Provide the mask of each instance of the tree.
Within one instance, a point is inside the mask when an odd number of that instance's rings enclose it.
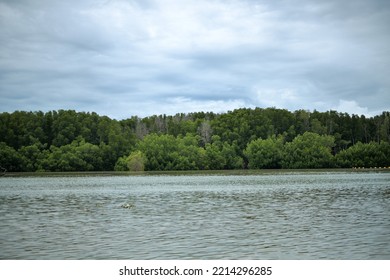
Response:
[[[364,143],[359,142],[345,150],[338,153],[335,158],[338,167],[390,167],[390,144],[387,142],[381,142],[380,144],[376,142]]]
[[[324,112],[299,110],[294,112],[273,108],[243,108],[220,114],[199,112],[172,116],[162,115],[143,118],[134,117],[119,121],[93,113],[77,112],[73,110],[62,110],[45,112],[32,112],[16,111],[12,113],[0,113],[0,141],[2,145],[0,162],[7,162],[7,169],[15,171],[33,171],[40,170],[67,171],[128,169],[126,161],[131,152],[138,150],[146,157],[145,169],[150,170],[228,169],[248,167],[252,168],[304,168],[333,166],[333,155],[337,155],[337,166],[375,166],[388,165],[387,146],[390,140],[390,112],[384,112],[380,115],[369,117],[354,115],[334,111]],[[283,137],[283,159],[280,161],[280,150],[278,141],[279,137]],[[323,139],[329,139],[328,134],[334,138],[330,143],[323,143]],[[315,133],[310,137],[305,132]]]
[[[164,135],[150,134],[143,139],[137,146],[140,151],[144,154],[147,159],[145,165],[145,170],[191,170],[204,169],[205,165],[205,153],[203,149],[199,147],[200,137],[189,134],[182,136],[175,137],[171,135]]]
[[[137,150],[137,151],[132,152],[129,156],[119,158],[115,166],[115,170],[118,171],[144,171],[145,169],[145,164],[147,160],[145,156],[142,152]]]
[[[322,124],[318,119],[314,118],[315,119],[312,119],[310,124],[311,128],[311,132],[312,132],[316,133],[320,135],[324,135],[328,132],[327,131],[326,127],[322,125]]]
[[[322,136],[312,132],[305,132],[303,135],[299,135],[291,142],[286,143],[284,147],[284,153],[282,163],[282,168],[328,168],[333,166],[333,156],[331,152],[332,148],[334,145],[334,137],[326,135]]]
[[[8,171],[22,171],[22,159],[18,152],[12,147],[7,146],[4,142],[0,142],[0,167],[2,167],[1,172],[4,169]]]
[[[223,144],[220,137],[217,135],[213,135],[212,138],[211,143],[206,144],[205,149],[207,161],[207,168],[213,170],[217,170],[224,169],[225,166],[227,162],[226,158],[222,155]]]
[[[226,169],[235,169],[243,167],[243,159],[237,154],[238,146],[235,142],[231,145],[226,142],[222,142],[220,137],[216,135],[213,135],[210,143],[206,144],[205,149],[205,153],[207,161],[207,169],[217,170]]]
[[[203,121],[200,125],[198,129],[198,132],[201,137],[203,145],[205,145],[208,143],[210,143],[212,134],[212,129],[209,121]]]
[[[244,152],[244,154],[248,160],[248,167],[252,169],[271,168],[280,168],[283,154],[283,138],[274,136],[266,139],[257,139],[250,142]]]
[[[18,151],[22,159],[23,164],[23,171],[26,171],[33,172],[40,169],[39,162],[47,155],[42,151],[44,150],[44,146],[40,144],[36,143],[36,144],[21,147]]]
[[[73,143],[74,147],[73,152],[86,163],[84,168],[88,170],[99,171],[104,170],[103,167],[103,156],[102,152],[99,147],[99,146],[88,143],[82,138],[80,137],[78,141],[76,139]]]
[[[140,151],[136,151],[132,153],[131,153],[127,161],[127,166],[130,171],[144,171],[145,167],[145,164],[147,160],[143,153]]]
[[[95,171],[102,170],[103,166],[102,152],[98,146],[88,143],[86,143],[84,139],[79,137],[70,144],[59,147],[51,146],[50,151],[45,158],[41,159],[37,164],[39,168],[48,171]]]
[[[146,170],[172,170],[175,159],[176,153],[178,149],[178,143],[175,137],[171,135],[165,135],[149,134],[137,145],[138,149],[146,156],[147,160],[145,167]]]
[[[199,147],[201,140],[200,136],[191,134],[187,134],[183,137],[181,136],[177,137],[178,149],[175,153],[174,157],[176,160],[174,161],[173,168],[176,170],[195,170],[204,169],[206,164],[206,157],[205,152],[203,148]]]
[[[244,168],[244,161],[242,157],[238,154],[239,148],[237,142],[232,142],[234,143],[230,144],[226,143],[223,143],[222,152],[221,150],[222,155],[226,160],[226,165],[225,163],[224,169],[240,169]]]
[[[53,137],[52,144],[58,147],[66,145],[71,143],[79,135],[80,129],[80,124],[78,118],[78,114],[73,110],[60,110],[53,114],[53,121],[52,125]]]
[[[380,139],[383,141],[385,141],[389,142],[390,140],[390,113],[388,112],[383,112],[381,118],[382,116],[383,121],[380,127]]]

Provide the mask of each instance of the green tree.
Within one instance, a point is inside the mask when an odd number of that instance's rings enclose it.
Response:
[[[306,132],[302,135],[299,135],[291,142],[286,143],[284,147],[284,153],[282,163],[282,168],[328,168],[333,166],[333,156],[331,152],[332,148],[334,145],[334,137],[326,135],[322,136],[312,132]]]
[[[165,134],[161,135],[154,134],[150,134],[143,139],[137,146],[140,151],[144,154],[147,159],[145,166],[145,170],[191,170],[204,169],[205,163],[205,151],[197,145],[200,141],[200,137],[189,134],[185,136],[174,137],[174,136]]]
[[[147,160],[145,156],[142,152],[137,150],[137,151],[132,152],[129,156],[120,157],[117,162],[115,166],[115,170],[118,171],[144,171],[145,169],[145,164]]]
[[[165,135],[149,134],[137,145],[138,149],[146,156],[147,160],[145,167],[146,170],[172,170],[175,159],[176,154],[174,153],[178,151],[178,144],[175,137],[171,135]]]
[[[77,140],[73,142],[74,148],[73,147],[73,152],[86,163],[84,168],[88,170],[99,171],[103,170],[103,156],[102,152],[99,147],[99,146],[88,143],[81,137],[80,137],[78,142]]]
[[[244,153],[248,160],[248,167],[252,169],[273,168],[280,168],[283,155],[283,138],[274,136],[266,139],[259,139],[251,141],[247,146]]]
[[[102,152],[98,146],[88,143],[86,143],[84,139],[79,137],[70,144],[59,147],[51,146],[50,151],[47,156],[43,159],[39,161],[38,166],[42,169],[48,171],[95,171],[102,170],[103,164]]]
[[[45,158],[47,155],[44,151],[44,145],[43,145],[36,143],[35,144],[21,147],[18,151],[22,159],[23,165],[23,171],[27,171],[32,172],[36,171],[40,169],[40,165],[39,164],[41,160]]]
[[[141,151],[136,151],[132,153],[131,153],[129,157],[128,158],[127,165],[129,170],[132,171],[144,171],[145,168],[146,158]]]
[[[345,150],[338,153],[335,157],[337,166],[342,167],[390,167],[390,144],[387,142],[381,142],[380,144],[376,142],[364,143],[359,142]]]
[[[322,125],[322,124],[318,119],[314,118],[313,118],[310,123],[311,131],[312,132],[316,133],[320,135],[324,135],[328,132],[327,131],[326,127]]]
[[[238,146],[236,142],[234,142],[231,145],[226,142],[222,142],[220,137],[218,135],[214,135],[211,139],[211,143],[206,144],[205,149],[205,153],[207,161],[207,168],[213,170],[232,169],[243,168],[243,159],[237,154]]]
[[[5,169],[8,171],[22,171],[22,165],[23,165],[21,156],[19,154],[14,148],[7,145],[4,142],[0,142],[0,167]],[[0,170],[3,171],[3,169]]]
[[[237,142],[233,142],[231,145],[225,142],[223,143],[222,152],[221,150],[222,155],[226,160],[226,165],[225,163],[224,169],[242,169],[244,166],[244,161],[243,159],[238,153],[239,148]]]
[[[123,156],[119,158],[118,159],[114,167],[114,170],[117,171],[127,171],[129,170],[127,164],[127,158],[129,157]]]
[[[314,110],[313,112],[301,110],[291,112],[274,108],[259,108],[251,109],[243,108],[221,114],[207,113],[202,112],[170,116],[164,115],[147,117],[142,119],[137,117],[119,121],[93,113],[78,112],[71,110],[50,111],[46,113],[17,111],[10,113],[0,113],[0,142],[4,143],[1,160],[12,166],[12,170],[24,171],[45,170],[113,170],[120,162],[120,158],[126,159],[129,154],[138,148],[148,159],[145,169],[161,170],[216,169],[242,168],[248,159],[249,168],[262,168],[266,166],[278,167],[277,159],[264,164],[255,160],[280,156],[275,152],[266,153],[264,149],[256,150],[256,140],[283,136],[286,145],[282,167],[313,167],[332,165],[321,160],[329,158],[329,145],[311,145],[307,143],[299,145],[304,139],[304,133],[310,131],[326,137],[326,133],[333,136],[335,146],[331,148],[331,154],[340,154],[337,158],[339,166],[349,166],[359,164],[363,166],[378,166],[388,163],[383,158],[386,153],[386,145],[390,140],[390,112],[384,112],[380,115],[368,117],[330,111],[323,113]],[[366,157],[362,163],[358,160],[362,156]],[[355,144],[359,146],[344,152]],[[245,163],[242,163],[245,150]],[[255,156],[256,152],[264,154]]]
[[[199,147],[199,143],[201,142],[201,136],[195,136],[192,134],[187,134],[183,137],[181,136],[177,137],[178,146],[178,150],[176,151],[174,156],[175,160],[173,166],[174,170],[197,170],[205,168],[206,160],[205,152],[203,148]]]
[[[211,143],[206,144],[205,149],[207,161],[207,169],[215,170],[219,170],[224,169],[225,166],[227,162],[226,158],[223,156],[222,151],[223,147],[223,143],[218,135],[214,135],[213,137],[212,135]]]
[[[78,113],[73,110],[60,110],[57,112],[53,112],[53,118],[52,127],[53,137],[52,144],[58,147],[69,144],[79,135],[80,129],[80,124],[78,118]]]

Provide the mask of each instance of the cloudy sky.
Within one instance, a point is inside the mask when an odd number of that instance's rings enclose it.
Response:
[[[113,118],[122,119],[137,115],[142,117],[156,114],[204,111],[222,112],[242,107],[274,107],[292,110],[303,109],[325,111],[332,109],[348,113],[374,115],[390,109],[390,0],[144,0],[0,0],[0,112],[72,109],[107,115]]]

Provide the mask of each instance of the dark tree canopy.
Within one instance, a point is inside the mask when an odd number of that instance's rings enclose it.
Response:
[[[270,168],[305,168],[390,166],[389,144],[390,140],[390,111],[373,117],[367,117],[332,111],[324,112],[300,110],[293,112],[287,110],[272,108],[243,108],[225,113],[200,112],[170,116],[158,115],[142,118],[135,116],[120,121],[94,113],[65,110],[42,112],[16,111],[12,113],[0,113],[0,167],[9,171],[74,171],[127,170],[186,170],[209,169]]]

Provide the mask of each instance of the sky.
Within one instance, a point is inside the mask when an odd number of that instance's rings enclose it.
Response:
[[[324,111],[333,110],[354,114],[372,116],[390,110],[390,1],[384,0],[136,0],[0,0],[0,112],[27,111],[46,111],[64,109],[96,113],[118,119],[165,114],[170,115],[200,111],[220,113],[239,108],[272,107],[293,111],[299,109]]]

